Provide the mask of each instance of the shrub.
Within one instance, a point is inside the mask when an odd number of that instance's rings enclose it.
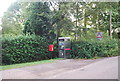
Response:
[[[29,62],[41,60],[45,59],[49,59],[50,58],[49,55],[48,46],[49,44],[45,37],[33,36],[18,36],[20,37],[10,38],[2,38],[2,63],[5,64],[11,64],[20,63]]]
[[[0,41],[2,41],[2,61],[3,65],[13,64],[18,63],[32,62],[35,61],[48,59],[57,57],[58,55],[58,50],[56,41],[54,41],[54,42],[50,40],[50,41],[45,38],[45,37],[36,36],[32,35],[34,36],[27,36],[11,37],[3,37]],[[97,56],[102,57],[114,56],[118,55],[118,41],[116,40],[88,40],[83,40],[79,41],[73,41],[72,43],[71,58],[92,58]],[[53,53],[48,51],[48,46],[51,44],[54,44],[55,46]]]
[[[103,57],[114,56],[118,55],[118,41],[116,40],[101,40],[95,41],[96,40],[92,41],[76,41],[72,43],[72,51],[71,58],[92,58],[96,56]]]

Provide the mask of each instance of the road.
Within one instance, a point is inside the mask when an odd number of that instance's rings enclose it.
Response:
[[[62,73],[58,75],[50,77],[48,78],[54,79],[52,78],[57,79],[118,79],[118,58],[116,57],[112,58],[108,58],[95,63],[93,63],[84,67],[77,69],[67,72]]]
[[[2,78],[5,79],[118,79],[118,57],[111,57],[109,58],[105,58],[93,60],[80,60],[82,59],[77,60],[71,59],[61,60],[57,60],[57,61],[53,63],[43,64],[32,66],[20,68],[8,70],[0,71],[1,73],[2,71]]]

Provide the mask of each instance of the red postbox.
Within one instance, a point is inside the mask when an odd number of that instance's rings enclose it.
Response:
[[[54,51],[54,45],[49,45],[49,51]]]

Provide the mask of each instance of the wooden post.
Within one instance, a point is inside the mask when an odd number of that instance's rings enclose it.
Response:
[[[110,37],[112,40],[112,10],[110,10]]]

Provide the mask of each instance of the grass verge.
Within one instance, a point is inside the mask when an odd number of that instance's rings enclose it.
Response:
[[[52,63],[56,61],[54,60],[62,60],[64,58],[54,58],[56,59],[45,60],[33,62],[23,63],[18,64],[8,65],[0,66],[0,71],[3,70],[13,69],[18,68],[29,66],[31,66],[41,64]]]

